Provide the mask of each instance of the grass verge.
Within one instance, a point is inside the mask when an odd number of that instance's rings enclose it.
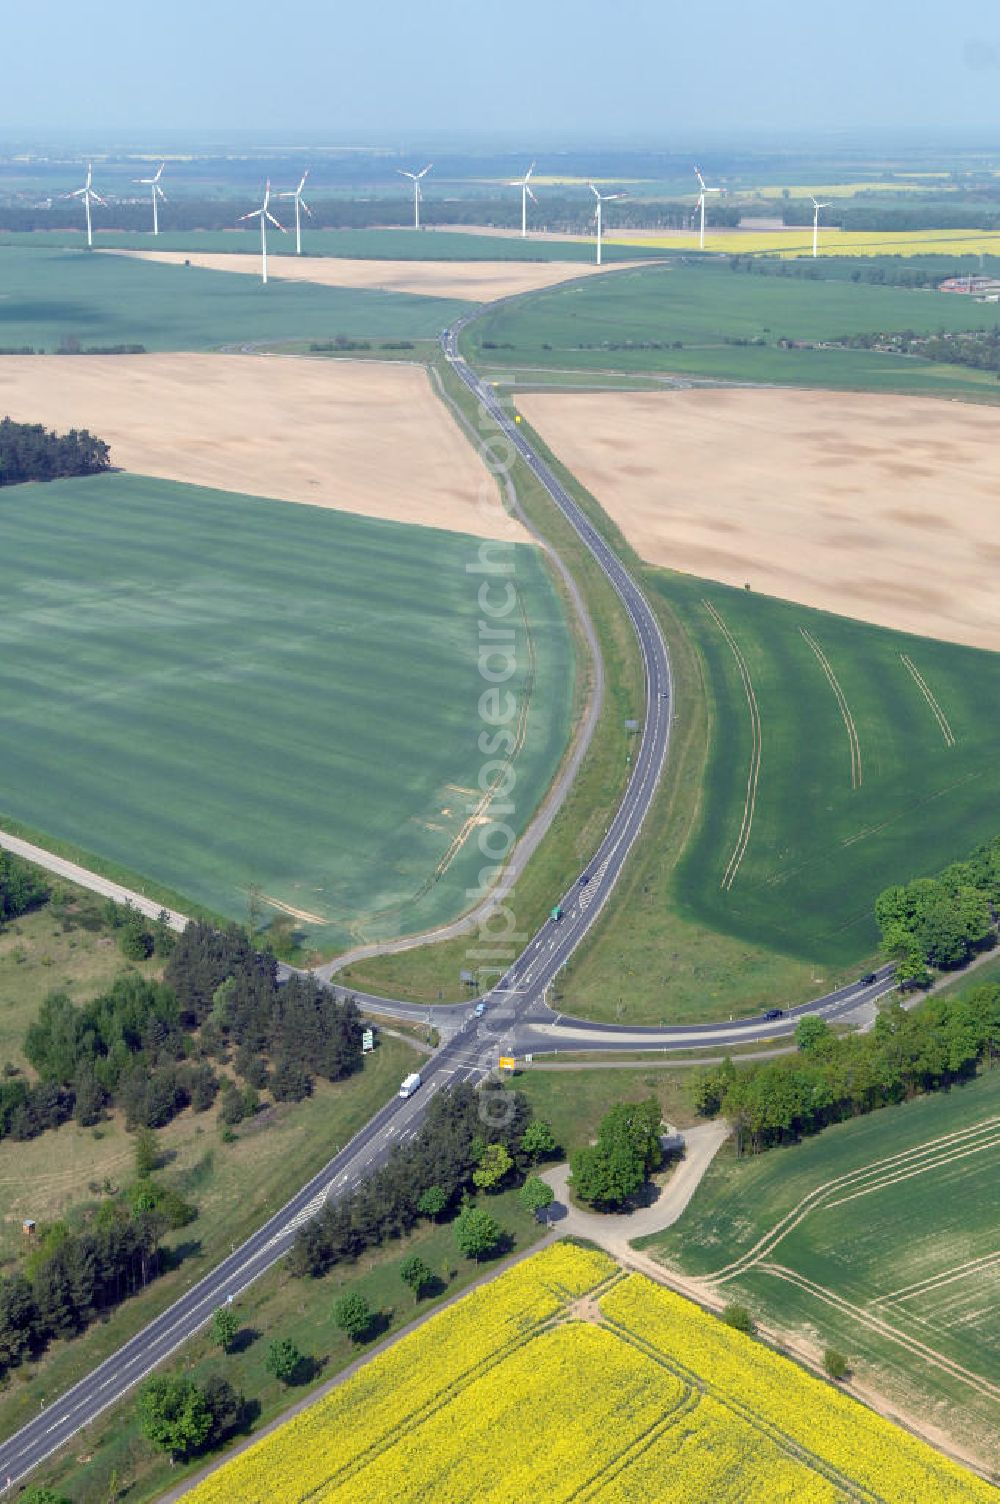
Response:
[[[398,1243],[366,1255],[353,1266],[339,1266],[321,1280],[294,1279],[278,1266],[252,1285],[235,1308],[243,1324],[233,1353],[224,1356],[203,1331],[184,1346],[168,1366],[181,1367],[196,1380],[220,1371],[248,1400],[255,1432],[370,1351],[372,1347],[413,1320],[430,1313],[481,1277],[495,1260],[476,1264],[458,1255],[451,1223],[425,1223]],[[182,1468],[173,1466],[141,1437],[131,1397],[112,1408],[40,1471],[47,1484],[69,1495],[76,1504],[105,1504],[108,1499],[126,1497],[130,1504],[147,1504],[205,1466],[205,1455]],[[486,1197],[485,1204],[509,1236],[501,1257],[529,1248],[545,1231],[524,1209],[515,1190]],[[332,1323],[333,1304],[347,1290],[361,1294],[379,1317],[370,1340],[354,1344]],[[285,1387],[266,1372],[268,1343],[279,1337],[291,1339],[308,1360],[301,1383]],[[400,1265],[409,1254],[418,1253],[435,1275],[429,1294],[417,1303],[400,1278]],[[219,1451],[224,1454],[236,1438],[230,1436]]]

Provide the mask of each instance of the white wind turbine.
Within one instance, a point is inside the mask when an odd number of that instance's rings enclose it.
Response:
[[[536,164],[533,162],[522,179],[511,181],[506,186],[521,187],[522,205],[522,227],[521,232],[522,236],[526,236],[527,232],[526,207],[528,197],[537,204],[537,199],[530,185],[530,179]]]
[[[108,203],[92,188],[92,163],[88,163],[87,175],[85,184],[82,188],[62,196],[66,198],[78,198],[82,199],[85,210],[88,249],[92,247],[92,236],[91,203],[95,202],[106,208]]]
[[[267,244],[266,227],[268,221],[285,234],[284,228],[269,210],[270,188],[270,182],[268,178],[265,185],[264,195],[261,207],[257,210],[240,217],[238,222],[244,222],[259,217],[261,230],[262,270],[262,283],[266,284],[268,280],[267,269]]]
[[[312,217],[311,211],[302,196],[305,183],[308,176],[308,168],[303,173],[297,189],[281,193],[278,197],[294,199],[295,210],[296,254],[300,256],[302,252],[301,237],[301,229],[300,208],[305,210],[306,214]]]
[[[589,186],[597,201],[595,214],[596,224],[596,264],[602,265],[602,207],[604,202],[625,198],[627,194],[623,192],[602,195],[592,182]]]
[[[811,196],[814,208],[813,229],[813,245],[812,254],[815,259],[818,255],[818,236],[819,214],[822,209],[829,207],[828,203],[821,203]]]
[[[133,180],[136,184],[150,186],[151,190],[153,229],[154,236],[158,236],[158,200],[166,201],[166,197],[159,185],[160,178],[166,164],[162,161],[153,178]]]
[[[415,229],[420,229],[420,211],[419,207],[422,195],[420,184],[421,179],[427,174],[434,164],[430,163],[417,174],[403,169],[397,169],[398,173],[412,180],[414,187],[414,225]]]
[[[700,186],[700,192],[697,204],[700,215],[699,248],[704,250],[705,240],[705,226],[706,196],[710,193],[722,193],[720,188],[708,188],[699,169],[695,166],[694,171]]]

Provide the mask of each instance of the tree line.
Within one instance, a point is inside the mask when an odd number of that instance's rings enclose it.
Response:
[[[880,892],[875,904],[875,917],[881,931],[883,952],[897,962],[896,978],[904,985],[926,986],[930,979],[929,967],[950,970],[965,966],[976,952],[994,943],[1000,892],[1000,836],[978,847],[967,860],[952,863],[935,877],[921,877],[903,885],[893,885]]]
[[[796,1027],[797,1054],[765,1063],[737,1065],[730,1059],[700,1072],[691,1084],[696,1111],[705,1116],[724,1115],[734,1127],[738,1155],[747,1148],[756,1152],[818,1131],[827,1126],[973,1077],[981,1063],[994,1066],[1000,1053],[1000,985],[986,984],[952,998],[929,998],[914,1010],[904,1010],[898,1001],[879,1015],[870,1033],[837,1035],[818,1017],[805,1015]]]
[[[110,449],[106,443],[90,434],[88,430],[71,430],[62,436],[38,424],[18,423],[6,416],[0,422],[0,487],[32,481],[47,481],[65,477],[89,475],[108,470],[110,463]]]
[[[275,1101],[297,1101],[311,1094],[316,1076],[338,1081],[362,1068],[362,1024],[353,998],[338,1002],[332,991],[311,979],[296,977],[279,987],[274,956],[254,949],[244,933],[234,926],[224,931],[195,921],[177,938],[166,961],[162,983],[131,971],[118,978],[106,992],[79,1007],[63,992],[47,996],[26,1033],[23,1051],[40,1079],[35,1087],[20,1080],[0,1082],[0,1133],[26,1139],[73,1116],[82,1127],[98,1123],[109,1105],[123,1110],[127,1129],[162,1127],[187,1106],[206,1112],[220,1093],[221,1120],[230,1127],[258,1109],[260,1091],[267,1089]],[[145,935],[143,917],[128,910],[122,931],[127,941]],[[227,1065],[245,1084],[241,1091],[229,1074],[218,1074],[212,1062]]]
[[[310,198],[311,224],[320,229],[349,229],[410,227],[413,222],[413,196],[405,194],[376,199]],[[428,196],[421,202],[421,222],[427,226],[480,225],[503,228],[521,227],[521,195],[512,191],[499,196],[458,200]],[[238,211],[230,199],[176,197],[159,212],[161,233],[233,230]],[[593,222],[594,198],[584,189],[571,194],[546,191],[540,204],[532,207],[533,226],[550,232],[586,230]],[[53,203],[51,207],[0,206],[0,232],[82,231],[82,217],[78,204]],[[652,201],[623,199],[614,204],[615,224],[649,230],[690,228],[693,211],[691,202]],[[147,199],[137,202],[117,202],[108,210],[94,213],[95,229],[126,233],[148,233],[150,226],[150,209]],[[718,226],[738,226],[742,210],[734,205],[711,200],[706,207],[706,222]]]
[[[431,1102],[420,1129],[409,1143],[395,1149],[387,1164],[367,1179],[352,1195],[325,1205],[318,1215],[299,1229],[288,1259],[293,1274],[318,1277],[340,1262],[353,1260],[365,1250],[407,1233],[423,1218],[436,1218],[462,1205],[455,1231],[463,1252],[476,1256],[487,1251],[500,1232],[484,1209],[469,1203],[465,1194],[475,1189],[488,1192],[525,1175],[536,1161],[555,1147],[549,1127],[534,1119],[526,1097],[515,1091],[506,1094],[503,1121],[493,1126],[483,1117],[481,1095],[465,1083],[441,1091]]]
[[[0,1277],[0,1376],[41,1352],[50,1340],[74,1336],[101,1314],[146,1285],[162,1270],[160,1241],[169,1224],[168,1217],[145,1197],[132,1205],[124,1198],[103,1201],[100,1207],[87,1213],[78,1228],[59,1221],[46,1228],[21,1271]]]

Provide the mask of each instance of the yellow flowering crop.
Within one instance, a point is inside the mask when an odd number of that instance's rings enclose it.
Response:
[[[842,231],[820,223],[818,250],[820,256],[887,256],[1000,254],[1000,232],[969,230],[873,231]],[[709,227],[706,231],[705,251],[733,255],[753,255],[768,254],[780,257],[809,257],[812,253],[812,229],[811,225],[770,231],[742,231]],[[622,236],[605,233],[605,244],[669,250],[698,251],[698,231]]]
[[[602,1313],[618,1327],[652,1347],[691,1381],[756,1426],[761,1433],[801,1452],[838,1476],[872,1491],[887,1504],[970,1504],[974,1501],[996,1501],[996,1491],[915,1438],[756,1341],[737,1332],[679,1296],[635,1274],[615,1287],[601,1303]]]
[[[775,1504],[840,1504],[847,1499],[878,1499],[883,1504],[986,1504],[997,1497],[990,1487],[838,1391],[639,1275],[607,1283],[619,1271],[603,1253],[558,1243],[436,1315],[308,1409],[222,1467],[185,1496],[189,1504],[524,1504],[741,1504],[750,1499]]]

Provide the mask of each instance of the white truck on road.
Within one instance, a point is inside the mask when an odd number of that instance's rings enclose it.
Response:
[[[421,1085],[421,1077],[419,1073],[415,1072],[408,1075],[401,1084],[398,1094],[400,1098],[406,1099],[412,1096]]]

